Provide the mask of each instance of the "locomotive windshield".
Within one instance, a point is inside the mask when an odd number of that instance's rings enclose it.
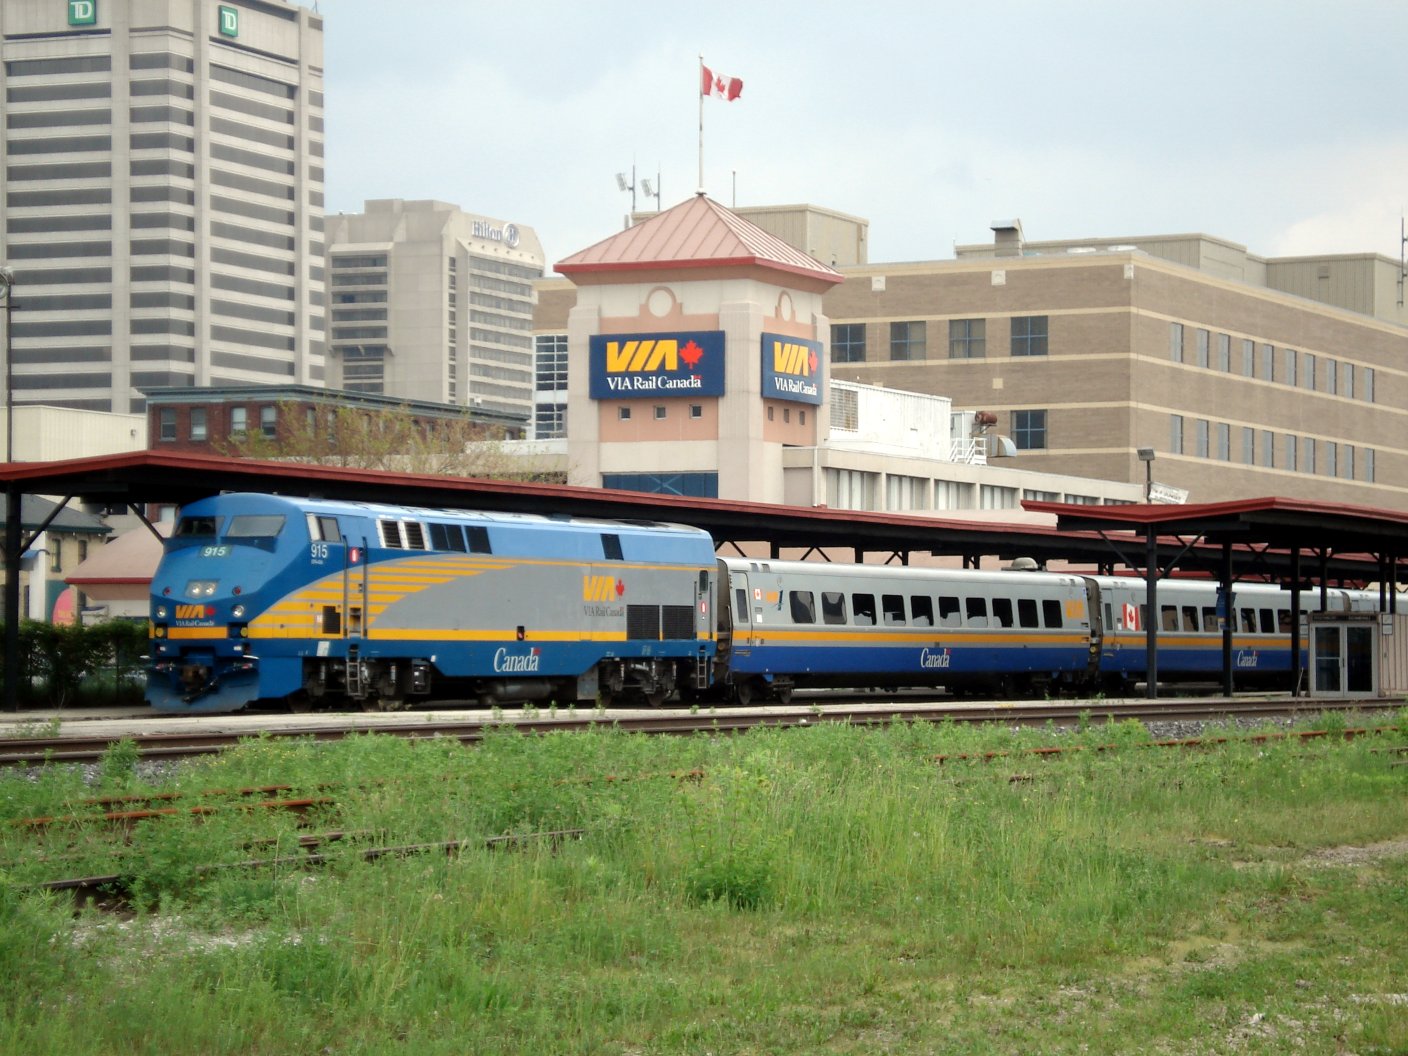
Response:
[[[212,516],[187,516],[179,519],[174,533],[176,537],[191,537],[212,536],[216,534],[218,519]]]
[[[251,514],[233,516],[225,533],[225,538],[269,538],[276,537],[282,531],[285,521],[284,515],[268,514],[264,515]]]

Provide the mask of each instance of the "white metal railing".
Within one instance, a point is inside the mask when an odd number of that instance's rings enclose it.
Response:
[[[976,465],[987,465],[986,442],[984,438],[965,438],[952,440],[950,447],[950,461],[957,463]]]

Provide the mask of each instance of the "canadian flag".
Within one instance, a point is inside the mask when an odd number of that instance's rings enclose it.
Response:
[[[743,86],[742,79],[728,77],[711,71],[708,67],[701,64],[701,96],[710,96],[728,101],[732,101],[740,97]]]

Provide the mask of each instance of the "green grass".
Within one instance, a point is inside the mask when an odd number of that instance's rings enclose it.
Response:
[[[184,792],[284,782],[336,801],[308,818],[258,810],[141,822],[126,841],[92,821],[72,821],[38,832],[0,823],[0,1053],[612,1053],[1165,1053],[1408,1053],[1408,770],[1383,746],[1408,744],[1408,716],[1385,737],[1237,743],[1206,752],[1150,748],[1140,726],[1091,726],[1069,735],[903,724],[875,730],[832,726],[714,738],[647,738],[611,732],[533,738],[497,733],[478,748],[368,736],[326,746],[259,740],[171,779]],[[36,782],[0,773],[0,821],[73,813],[92,790],[58,767]],[[128,920],[37,895],[29,885],[58,875],[125,872],[141,908]],[[581,838],[366,862],[358,848],[581,828]],[[199,871],[204,864],[289,854],[302,830],[354,833],[326,867]],[[120,746],[101,769],[104,792],[144,790]],[[1016,750],[1058,740],[1117,748],[1042,759]],[[1011,750],[993,762],[951,759],[956,752]]]

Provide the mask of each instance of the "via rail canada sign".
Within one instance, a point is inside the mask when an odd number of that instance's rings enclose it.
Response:
[[[724,394],[724,335],[722,330],[666,333],[595,335],[589,338],[589,393],[592,399],[654,398],[719,396]]]

